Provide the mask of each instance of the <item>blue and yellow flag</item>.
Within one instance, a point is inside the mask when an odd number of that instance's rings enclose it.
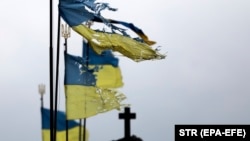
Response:
[[[84,43],[83,44],[83,56],[81,57],[75,56],[65,53],[65,84],[78,85],[93,86],[101,88],[117,88],[123,86],[122,77],[120,69],[118,65],[118,59],[113,56],[112,52],[108,50],[104,51],[101,55],[96,54],[88,44]]]
[[[101,16],[100,12],[104,9],[114,10],[114,8],[109,7],[108,3],[95,3],[94,4],[95,0],[59,0],[59,10],[60,14],[66,23],[75,31],[88,40],[89,43],[96,53],[101,54],[105,50],[110,49],[118,52],[131,59],[135,61],[149,60],[156,59],[162,59],[166,56],[161,54],[156,50],[151,48],[150,44],[151,45],[155,43],[154,41],[150,41],[146,35],[142,31],[142,30],[135,26],[131,23],[126,22],[107,19]],[[98,32],[93,30],[83,25],[82,26],[83,22],[87,22],[88,20],[97,21],[101,21],[105,23],[110,27],[111,27],[112,31],[117,30],[123,33],[122,35],[114,32],[110,33],[104,32]],[[141,40],[137,39],[130,38],[128,34],[124,30],[113,25],[112,23],[120,24],[131,29],[132,30],[141,37]]]
[[[56,135],[57,141],[65,141],[66,139],[66,117],[64,112],[60,111],[58,111],[57,114],[57,128]],[[50,110],[45,108],[41,108],[42,120],[42,140],[45,141],[50,141]],[[68,123],[68,140],[71,141],[79,141],[79,133],[80,128],[79,127],[79,123],[73,120],[69,120]],[[89,135],[88,131],[86,129],[86,141],[88,141]],[[81,135],[83,138],[83,132],[84,128],[82,127],[81,131],[82,131]]]
[[[96,53],[100,54],[105,50],[110,49],[114,51],[116,51],[133,60],[137,62],[145,60],[164,59],[165,55],[160,54],[157,50],[152,49],[150,46],[145,43],[137,41],[129,37],[114,33],[110,33],[95,31],[81,24],[81,25],[76,26],[72,27],[72,28],[86,39],[87,39],[90,45]]]
[[[107,50],[100,55],[98,55],[85,43],[83,43],[83,57],[74,56],[69,54],[65,53],[65,78],[64,82],[65,86],[66,101],[66,105],[67,119],[74,119],[85,118],[96,115],[96,114],[106,112],[115,109],[120,109],[121,105],[120,102],[126,97],[115,89],[123,86],[122,77],[120,69],[118,66],[118,59],[113,56],[112,52]]]

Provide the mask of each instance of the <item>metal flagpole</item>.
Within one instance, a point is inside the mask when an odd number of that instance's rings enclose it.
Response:
[[[87,118],[84,118],[83,125],[83,141],[87,140],[86,139],[86,130]],[[89,60],[89,46],[87,47],[85,53],[86,51],[85,55],[86,53],[86,64],[87,70],[88,72]],[[90,28],[93,23],[92,21],[88,21],[87,23],[86,21],[86,25]],[[85,103],[85,112],[86,110],[86,101]],[[84,39],[83,42],[84,44]],[[87,44],[88,46],[88,43]]]
[[[83,121],[83,141],[85,141],[86,135],[85,129],[86,127],[86,118],[84,118]],[[89,62],[88,58],[89,60],[88,55],[88,49],[86,49],[86,52],[84,49],[86,48],[83,48],[83,53],[84,52],[85,52],[86,58],[83,59],[86,59],[86,66],[87,70],[85,71],[88,71],[88,60]],[[86,107],[86,93],[85,95],[85,101],[84,102],[85,106],[84,104],[85,109],[84,109],[86,113],[87,108]],[[82,46],[84,46],[84,41],[83,39]],[[82,123],[82,119],[80,119],[80,123]]]
[[[50,23],[49,21],[50,25],[50,50],[49,52],[50,56],[50,60],[49,58],[50,62],[50,140],[53,141],[54,137],[53,139],[54,133],[54,126],[53,128],[54,124],[53,125],[54,121],[54,115],[53,106],[54,108],[53,103],[53,96],[54,98],[53,93],[53,0],[50,0]]]
[[[67,40],[70,36],[70,27],[67,25],[63,26],[65,25],[62,25],[62,37],[64,37],[65,41],[64,45],[65,47],[65,53],[67,53]],[[66,141],[68,141],[68,121],[66,117]]]
[[[82,127],[82,119],[79,119],[79,141],[82,141],[82,135],[81,137],[82,129],[81,131]]]
[[[83,141],[87,140],[86,139],[86,125],[87,123],[86,122],[87,118],[84,118],[83,123]],[[86,64],[87,72],[89,68],[88,69],[89,63],[89,50],[87,46],[86,51]],[[85,102],[85,112],[87,107],[86,106],[86,101]],[[86,100],[86,97],[85,99]]]
[[[38,87],[39,94],[41,95],[40,102],[41,100],[41,110],[42,120],[42,124],[43,122],[43,111],[44,105],[43,100],[43,96],[45,93],[45,85],[43,84],[39,84]],[[44,141],[44,137],[42,133],[42,141]]]
[[[83,130],[83,141],[87,140],[86,139],[86,118],[84,118],[84,122],[83,125],[84,123]]]
[[[58,13],[58,25],[57,40],[57,54],[56,58],[57,56],[56,61],[56,77],[55,92],[55,113],[54,117],[55,115],[55,120],[54,124],[55,132],[54,141],[56,141],[56,137],[57,125],[57,113],[58,97],[58,83],[59,79],[58,81],[59,72],[60,52],[60,28],[61,22],[60,17],[60,13]]]

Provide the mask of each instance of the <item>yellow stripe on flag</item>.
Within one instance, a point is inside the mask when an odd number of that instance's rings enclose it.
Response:
[[[112,85],[112,88],[117,88],[123,86],[122,77],[120,68],[116,67],[114,67],[111,65],[104,65],[100,67],[102,68],[97,72],[94,72],[94,73],[96,76],[96,85],[97,87],[106,88],[110,88]],[[111,74],[112,76],[112,77],[110,76]]]
[[[96,87],[91,86],[73,85],[65,85],[66,103],[67,120],[68,119],[74,119],[85,118],[96,115],[97,114],[109,111],[114,109],[118,109],[121,107],[120,102],[125,99],[125,96],[117,91],[113,89],[98,88]]]

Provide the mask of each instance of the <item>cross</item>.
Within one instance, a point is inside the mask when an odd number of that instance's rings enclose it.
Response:
[[[124,121],[125,125],[125,138],[130,138],[130,120],[132,119],[136,119],[136,114],[134,113],[130,113],[130,108],[129,107],[125,107],[125,112],[124,113],[120,113],[119,115],[119,119],[124,119],[125,123]]]

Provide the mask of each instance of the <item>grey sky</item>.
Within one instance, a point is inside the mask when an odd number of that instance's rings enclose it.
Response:
[[[250,0],[157,0],[153,1],[131,0],[106,0],[110,5],[119,9],[117,12],[104,12],[105,16],[112,18],[132,22],[143,30],[150,38],[158,43],[153,47],[161,46],[161,52],[167,52],[167,58],[163,60],[136,63],[124,57],[120,57],[120,66],[123,74],[124,86],[121,90],[127,97],[126,103],[132,104],[131,111],[137,113],[137,119],[132,122],[132,133],[142,138],[146,141],[174,141],[174,124],[250,124],[250,108],[250,55]],[[49,107],[49,24],[49,1],[37,1],[27,0],[25,1],[5,1],[0,4],[1,13],[0,40],[1,45],[0,58],[1,71],[0,76],[0,88],[1,92],[0,105],[1,118],[0,123],[0,130],[1,140],[10,141],[22,140],[41,141],[40,98],[38,94],[38,83],[46,83],[45,107]],[[118,120],[118,111],[113,111],[104,114],[100,114],[87,120],[87,127],[90,132],[90,141],[108,141],[123,137],[123,121]],[[81,42],[81,37],[72,31],[72,36],[69,40],[69,52],[80,54]],[[65,68],[61,65],[60,82],[60,109],[64,111],[63,72]],[[56,22],[57,1],[55,1],[54,12]],[[62,56],[61,51],[61,61],[63,65]]]

